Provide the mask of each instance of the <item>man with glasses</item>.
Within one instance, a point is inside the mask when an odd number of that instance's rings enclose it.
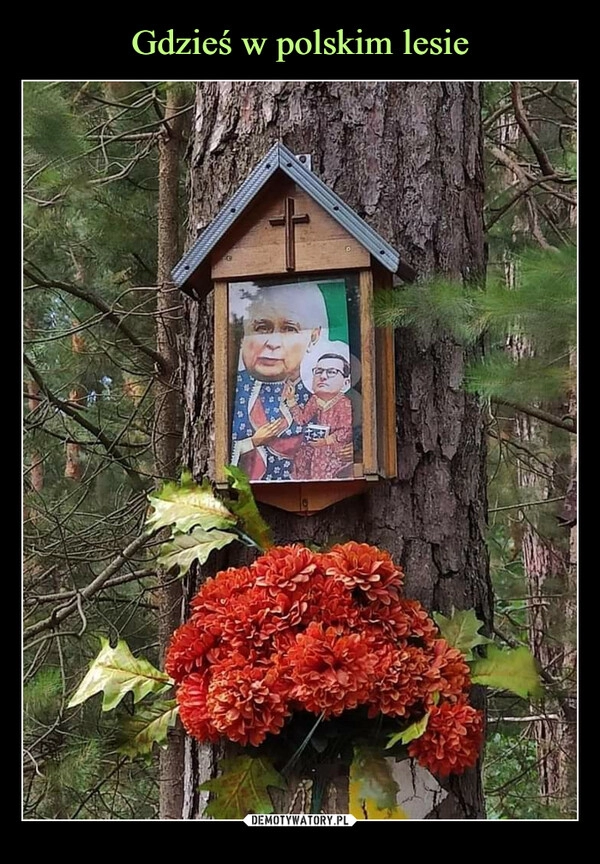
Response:
[[[284,400],[295,422],[305,427],[304,440],[295,457],[292,475],[294,479],[313,480],[351,478],[353,474],[353,454],[352,403],[344,393],[350,386],[350,365],[341,354],[328,353],[321,355],[312,370],[312,395],[304,407],[300,406],[292,389],[289,385],[284,392]]]

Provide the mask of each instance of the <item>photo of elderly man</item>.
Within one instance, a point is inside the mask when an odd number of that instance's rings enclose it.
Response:
[[[257,286],[252,283],[238,283],[229,286],[230,320],[242,320],[243,330],[232,415],[232,463],[241,467],[252,481],[291,480],[294,458],[303,440],[303,427],[294,421],[282,398],[284,387],[290,388],[298,405],[304,406],[312,395],[300,377],[300,366],[307,353],[312,351],[328,324],[326,305],[321,291],[315,283]]]

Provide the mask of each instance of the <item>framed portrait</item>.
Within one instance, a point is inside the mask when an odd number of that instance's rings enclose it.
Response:
[[[354,479],[361,474],[362,450],[361,344],[358,276],[353,273],[269,280],[232,282],[228,284],[229,358],[228,394],[231,423],[230,461],[243,469],[252,482],[341,480]]]

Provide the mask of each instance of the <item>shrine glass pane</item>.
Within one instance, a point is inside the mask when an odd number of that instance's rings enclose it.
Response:
[[[362,413],[359,290],[357,274],[345,274],[229,283],[229,395],[231,410],[231,463],[241,467],[253,482],[346,480],[362,476]]]

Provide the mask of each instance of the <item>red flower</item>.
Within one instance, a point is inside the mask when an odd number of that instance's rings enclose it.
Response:
[[[470,672],[462,654],[458,649],[450,647],[444,639],[438,639],[433,642],[433,657],[430,661],[430,669],[427,676],[431,682],[431,692],[437,691],[443,696],[454,700],[470,687]]]
[[[318,559],[316,555],[308,549],[298,545],[282,547],[274,547],[266,554],[258,558],[251,566],[253,580],[255,585],[267,587],[270,593],[284,591],[295,591],[308,582],[317,569]]]
[[[451,773],[458,774],[475,765],[480,751],[483,737],[483,714],[462,701],[457,703],[443,702],[431,708],[428,724],[424,734],[410,743],[408,750],[410,756],[417,759],[418,763],[440,777]]]
[[[377,653],[376,680],[369,708],[369,716],[373,717],[380,713],[401,717],[408,714],[415,705],[422,707],[430,685],[427,676],[431,663],[420,648],[404,643],[396,647],[388,643],[383,645]]]
[[[220,732],[213,724],[206,704],[207,690],[206,676],[195,673],[188,675],[177,691],[177,699],[180,711],[180,716],[182,723],[188,734],[201,741],[210,741],[215,742],[219,740]]]
[[[469,670],[460,652],[440,638],[434,623],[419,603],[399,597],[403,576],[388,554],[366,544],[347,543],[321,555],[297,545],[272,549],[249,567],[231,568],[206,581],[192,602],[192,619],[175,631],[166,656],[166,670],[179,684],[177,695],[183,724],[188,733],[202,741],[216,741],[221,735],[244,746],[261,744],[269,734],[278,734],[293,710],[304,710],[330,718],[365,704],[371,717],[381,714],[409,719],[431,711],[427,732],[411,745],[411,755],[438,774],[461,771],[476,761],[482,734],[482,715],[467,705],[465,694],[469,686]],[[443,698],[439,706],[432,705],[435,692]]]
[[[335,580],[328,576],[317,574],[311,580],[306,592],[307,606],[304,619],[307,625],[316,620],[326,626],[341,626],[348,630],[360,625],[361,608],[354,600],[351,592],[342,581]]]
[[[372,601],[378,600],[387,605],[397,599],[397,592],[402,583],[402,571],[396,567],[388,553],[363,543],[350,542],[343,545],[335,545],[324,557],[324,565],[326,574],[339,579],[351,590],[356,587],[364,591],[367,598]]]
[[[220,666],[213,676],[208,688],[206,706],[212,725],[223,735],[243,745],[250,744],[257,746],[262,743],[269,733],[277,734],[291,712],[288,706],[286,686],[276,666],[264,667],[247,664],[239,666],[234,662],[230,665],[224,664]]]
[[[233,596],[241,594],[249,587],[253,585],[255,580],[249,567],[240,568],[230,568],[217,574],[218,576],[209,578],[202,586],[195,598],[191,601],[192,617],[204,616],[209,612],[222,612]]]
[[[287,652],[288,676],[292,684],[290,695],[292,699],[300,703],[303,708],[314,713],[325,712],[325,717],[341,714],[345,710],[354,708],[368,700],[377,655],[369,651],[367,640],[360,634],[340,635],[338,628],[331,627],[324,630],[320,623],[311,623],[305,633],[298,635],[295,645]]]
[[[215,639],[209,632],[200,630],[194,622],[190,621],[179,627],[173,634],[165,659],[165,670],[177,683],[181,682],[185,676],[192,672],[201,670],[206,664],[206,653],[213,646]]]

